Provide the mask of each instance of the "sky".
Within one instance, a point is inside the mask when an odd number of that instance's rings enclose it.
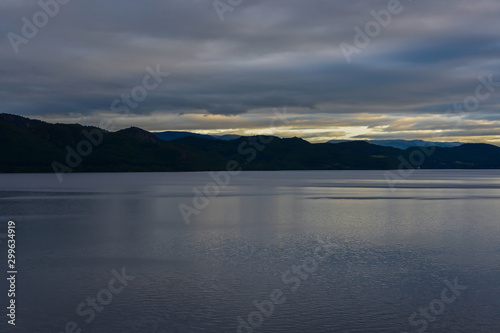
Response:
[[[396,139],[500,143],[500,0],[395,0],[385,1],[267,0],[84,0],[1,0],[0,8],[0,112],[11,113],[50,122],[75,123],[98,126],[103,119],[110,119],[114,130],[135,126],[151,131],[169,130],[221,134],[270,134],[287,137],[297,136],[313,142],[332,140]]]

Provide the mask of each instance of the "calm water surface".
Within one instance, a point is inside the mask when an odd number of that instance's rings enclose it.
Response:
[[[202,190],[212,180],[208,173],[66,174],[62,183],[52,174],[0,175],[0,233],[6,233],[7,220],[15,220],[17,227],[17,318],[15,327],[6,324],[6,310],[2,310],[1,332],[72,332],[64,327],[72,321],[83,333],[258,332],[441,332],[500,332],[500,171],[436,171],[418,170],[412,177],[399,183],[394,191],[387,186],[383,171],[246,172],[230,178],[230,183],[207,203],[197,197],[197,209],[187,225],[178,205],[193,206],[194,189]],[[8,285],[3,278],[0,287],[0,307],[6,309]],[[132,277],[121,284],[113,277],[123,270]],[[6,262],[6,243],[4,239],[1,244],[1,261]],[[95,309],[86,303],[97,298]],[[449,285],[460,285],[452,291]]]

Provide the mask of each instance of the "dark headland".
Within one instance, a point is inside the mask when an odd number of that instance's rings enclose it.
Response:
[[[93,127],[74,124],[53,124],[9,114],[0,114],[0,172],[147,172],[170,171],[206,171],[225,170],[231,161],[235,161],[241,170],[385,170],[402,168],[443,169],[500,169],[500,147],[487,144],[464,144],[452,147],[412,147],[403,149],[373,144],[361,141],[334,143],[311,143],[300,138],[284,138],[263,136],[218,138],[197,135],[193,136],[185,136],[175,139],[163,140],[153,133],[134,127],[112,132]]]

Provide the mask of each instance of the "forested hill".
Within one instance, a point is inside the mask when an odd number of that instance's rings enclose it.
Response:
[[[483,169],[500,168],[500,147],[486,144],[465,144],[455,147],[412,147],[405,150],[361,142],[329,143],[313,144],[299,138],[285,138],[258,136],[252,137],[241,137],[230,140],[188,136],[168,141],[162,140],[152,133],[135,127],[115,132],[110,132],[93,127],[71,124],[53,124],[9,114],[0,114],[0,172],[118,172],[141,171],[196,171],[225,170],[230,162],[244,170],[376,170],[404,168],[461,169]]]

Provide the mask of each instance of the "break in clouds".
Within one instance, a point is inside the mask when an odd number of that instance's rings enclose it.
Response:
[[[189,130],[248,133],[264,132],[273,116],[272,109],[287,107],[291,122],[276,130],[275,134],[299,136],[315,141],[339,138],[431,138],[432,132],[443,131],[442,140],[488,141],[494,143],[494,135],[500,131],[500,117],[497,112],[500,99],[500,35],[499,28],[500,4],[497,0],[389,1],[311,1],[289,0],[265,1],[251,0],[107,1],[55,0],[27,1],[5,0],[0,3],[2,37],[0,41],[0,111],[51,121],[97,124],[102,116],[116,117],[118,127],[138,126],[150,130]],[[491,82],[479,89],[480,96],[489,96],[475,99],[481,79]],[[454,116],[462,121],[449,121]]]

